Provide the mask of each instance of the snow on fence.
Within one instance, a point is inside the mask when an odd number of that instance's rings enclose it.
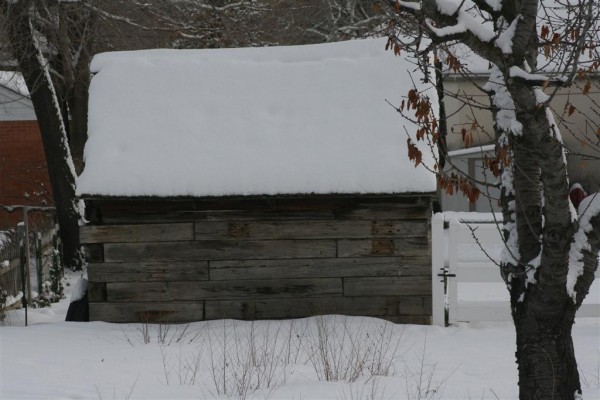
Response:
[[[21,232],[17,234],[12,234],[8,233],[1,233],[0,242],[0,321],[5,311],[21,306],[20,300],[23,294],[21,290],[22,283],[20,269],[20,245],[19,241]]]
[[[432,220],[432,259],[433,323],[442,326],[462,321],[501,321],[510,320],[509,294],[500,276],[498,262],[503,245],[500,231],[492,213],[462,213],[448,212],[435,214]],[[600,282],[596,279],[588,296],[577,313],[577,317],[600,317]],[[496,214],[496,219],[501,221],[501,215]],[[596,277],[600,276],[597,270]]]
[[[25,233],[21,226],[12,232],[1,233],[0,240],[0,320],[6,311],[21,307],[25,286],[30,302],[32,290],[38,294],[42,293],[42,283],[52,280],[51,271],[52,266],[60,267],[61,263],[58,259],[59,255],[56,250],[59,246],[57,227],[43,232],[32,232],[29,239],[33,242],[29,268],[24,269],[26,261],[25,248],[23,241]]]
[[[20,308],[23,294],[21,290],[21,276],[19,268],[20,266],[18,260],[12,263],[6,260],[0,262],[0,321],[1,321],[5,312],[13,309]]]

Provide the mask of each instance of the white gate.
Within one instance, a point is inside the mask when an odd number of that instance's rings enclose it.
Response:
[[[500,321],[511,320],[509,294],[500,276],[498,264],[503,245],[500,231],[492,213],[463,213],[448,212],[435,214],[432,220],[432,258],[433,324],[444,326],[446,322],[446,312],[449,325],[460,321]],[[593,284],[589,294],[577,314],[578,317],[600,317],[600,282],[598,278]],[[501,221],[501,216],[496,213],[496,219]],[[600,275],[598,270],[596,276]]]

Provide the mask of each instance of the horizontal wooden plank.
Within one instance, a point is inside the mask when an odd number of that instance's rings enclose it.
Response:
[[[106,283],[102,282],[88,282],[87,293],[88,291],[88,301],[106,301],[107,297],[106,287]]]
[[[195,240],[236,239],[242,240],[289,239],[314,239],[347,238],[396,237],[415,237],[426,236],[429,228],[426,221],[374,220],[301,220],[297,221],[228,221],[217,222],[211,221],[200,221],[195,224]]]
[[[150,242],[173,241],[188,241],[194,239],[193,223],[174,223],[172,224],[155,224],[133,225],[104,225],[96,226],[90,225],[80,227],[80,237],[81,243],[107,243],[130,242]]]
[[[178,301],[203,300],[199,299],[182,298],[184,294],[173,293],[174,291],[168,282],[110,282],[106,283],[107,289],[107,301],[112,302],[163,302]]]
[[[361,195],[351,194],[321,194],[267,195],[233,196],[175,198],[153,197],[131,198],[111,198],[107,197],[87,200],[91,208],[100,208],[103,212],[126,213],[137,211],[150,212],[198,210],[263,210],[269,208],[280,210],[314,210],[319,209],[379,207],[379,206],[412,207],[418,206],[427,207],[434,194],[403,193],[405,194],[383,194],[373,195],[365,194]]]
[[[246,196],[234,198],[223,197],[185,201],[181,200],[149,199],[112,199],[96,200],[92,202],[102,216],[103,223],[154,223],[184,221],[270,220],[341,219],[428,219],[430,215],[430,202],[431,196],[406,194],[373,196],[365,195],[308,195],[286,196]]]
[[[381,238],[369,240],[361,239],[342,239],[338,240],[338,257],[386,256],[424,257],[430,261],[430,246],[428,237],[424,237],[406,238],[397,238],[391,239]]]
[[[180,222],[212,221],[251,220],[299,220],[314,219],[319,220],[334,219],[334,214],[332,210],[318,211],[283,211],[265,210],[261,211],[257,210],[240,211],[234,210],[192,210],[188,211],[178,211],[149,213],[135,212],[124,214],[119,213],[103,215],[103,222],[113,224],[159,223]]]
[[[118,263],[88,263],[88,279],[92,282],[137,282],[203,280],[208,280],[208,261],[167,261],[163,262],[140,262]]]
[[[104,244],[104,261],[109,262],[148,261],[178,261],[196,260],[251,259],[305,258],[322,257],[334,257],[336,253],[336,240],[286,240],[264,241],[215,241],[179,242]]]
[[[252,300],[235,300],[209,301],[205,302],[206,319],[220,319],[224,318],[245,319],[266,319],[299,318],[313,315],[330,314],[336,314],[360,316],[398,316],[403,314],[410,315],[431,315],[431,302],[427,298],[418,296],[394,297],[372,296],[374,297],[359,297],[353,298],[343,297],[326,297]]]
[[[84,245],[85,253],[85,257],[88,262],[94,262],[98,263],[104,261],[104,244],[88,244]]]
[[[142,323],[146,322],[151,323],[166,322],[173,323],[199,321],[204,319],[204,302],[135,302],[121,303],[89,302],[90,321],[102,321],[120,323]]]
[[[432,316],[432,295],[426,295],[424,296],[402,296],[398,297],[399,315],[425,315]]]
[[[250,299],[321,296],[327,295],[342,296],[342,280],[338,278],[320,278],[322,279],[258,280],[221,281],[169,282],[142,282],[120,283],[106,283],[107,289],[108,301],[122,302],[133,301],[141,302],[150,301],[193,301],[215,299],[229,299],[246,298]]]
[[[425,275],[430,272],[431,267],[424,257],[423,262],[419,263],[399,257],[365,257],[361,258],[334,258],[300,259],[262,260],[209,261],[210,280],[261,279],[302,278],[335,277],[372,276],[394,276]]]
[[[149,223],[158,224],[180,222],[178,223],[205,221],[272,221],[283,220],[292,221],[315,220],[371,220],[400,219],[415,221],[427,221],[431,213],[429,208],[423,209],[403,208],[399,209],[393,208],[381,209],[343,210],[295,211],[280,211],[274,210],[254,211],[186,211],[155,213],[148,213],[134,212],[127,214],[109,214],[103,215],[103,223],[110,224],[132,224]]]
[[[344,278],[344,296],[348,297],[363,296],[371,296],[375,293],[384,296],[392,296],[431,295],[431,275],[420,277],[379,277],[357,278]]]
[[[416,220],[422,220],[427,221],[431,215],[431,210],[429,206],[425,207],[421,206],[417,207],[396,207],[386,206],[388,207],[368,208],[363,208],[348,210],[340,210],[336,211],[335,216],[338,219],[364,219],[368,220],[381,219],[393,219]]]
[[[431,315],[410,315],[406,316],[403,315],[399,316],[381,316],[380,318],[387,320],[394,323],[401,324],[429,325],[433,324],[431,323],[432,319]]]

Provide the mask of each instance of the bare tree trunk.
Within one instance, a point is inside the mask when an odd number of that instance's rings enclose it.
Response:
[[[70,123],[67,128],[69,145],[77,175],[81,173],[84,165],[83,156],[84,147],[87,137],[88,94],[90,79],[89,67],[91,60],[91,49],[94,38],[93,34],[97,21],[97,16],[94,12],[83,7],[76,3],[65,3],[60,5],[59,12],[59,34],[57,38],[61,54],[56,66],[57,70],[62,71],[62,82],[58,83],[63,89],[62,100],[68,109],[66,113],[70,118]]]
[[[8,24],[6,29],[12,48],[12,53],[18,64],[29,90],[39,124],[48,167],[49,175],[63,244],[64,260],[67,266],[76,269],[80,269],[82,265],[82,259],[79,247],[79,215],[75,193],[75,174],[67,141],[65,128],[59,104],[43,57],[37,45],[36,38],[30,20],[30,12],[31,2],[24,1],[8,5],[4,2],[0,3],[0,9],[7,18]]]
[[[76,171],[79,175],[82,172],[84,165],[83,153],[85,144],[87,140],[87,129],[89,74],[89,70],[85,71],[76,70],[77,75],[75,78],[73,89],[69,97],[68,102],[70,107],[72,122],[69,143]]]

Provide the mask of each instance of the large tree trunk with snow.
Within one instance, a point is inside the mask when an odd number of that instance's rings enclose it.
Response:
[[[60,79],[54,79],[54,83],[62,89],[59,97],[64,105],[64,110],[63,114],[70,118],[70,123],[66,126],[68,134],[68,142],[77,175],[81,173],[84,165],[83,158],[84,146],[87,140],[88,94],[91,74],[89,68],[92,56],[92,49],[97,22],[97,14],[78,3],[62,3],[58,8],[58,25],[56,37],[57,46],[60,50],[59,56],[55,58],[53,68],[60,72]]]
[[[589,289],[589,285],[582,283],[578,289],[582,292],[578,303],[567,292],[567,275],[569,268],[569,253],[578,224],[571,214],[569,204],[569,184],[562,144],[553,122],[548,116],[546,108],[540,105],[534,88],[527,83],[509,77],[506,70],[503,75],[508,93],[513,100],[516,119],[522,126],[522,133],[510,135],[509,141],[512,152],[511,168],[512,178],[505,176],[505,185],[512,185],[511,201],[503,200],[507,243],[510,243],[510,235],[516,235],[517,245],[502,267],[504,277],[511,295],[511,308],[517,336],[517,348],[516,355],[519,368],[520,400],[547,399],[574,399],[581,390],[571,333],[576,311]],[[504,196],[511,191],[503,190]],[[506,133],[498,130],[500,136]]]
[[[89,78],[89,71],[76,69],[81,75],[75,79],[74,85],[72,91],[69,96],[68,101],[72,119],[71,123],[69,141],[70,149],[77,174],[81,174],[84,166],[84,147],[87,140],[88,92],[90,79]]]
[[[567,291],[567,276],[546,276],[542,272],[546,269],[544,265],[538,267],[537,283],[530,286],[523,300],[513,297],[511,304],[517,336],[517,349],[516,356],[519,369],[520,400],[543,399],[578,399],[577,394],[581,392],[581,388],[571,333],[577,309],[580,307],[591,285],[596,267],[598,251],[600,250],[600,217],[589,218],[589,226],[595,227],[588,237],[589,248],[583,252],[584,271],[579,277],[574,288],[576,292],[575,300]],[[563,236],[560,241],[564,245],[571,245]],[[558,265],[551,265],[550,269],[558,267]],[[562,271],[568,269],[564,263]]]
[[[574,399],[581,392],[581,388],[571,333],[576,312],[592,282],[587,276],[589,284],[580,283],[580,298],[574,300],[567,290],[567,279],[571,246],[578,224],[571,214],[568,195],[569,184],[562,144],[558,133],[553,134],[556,127],[548,116],[546,108],[541,107],[534,88],[525,82],[510,79],[509,72],[505,71],[494,79],[506,82],[507,95],[513,100],[516,120],[522,125],[522,132],[509,134],[497,123],[497,135],[500,142],[507,139],[511,149],[511,159],[503,178],[502,198],[507,254],[501,267],[503,276],[511,295],[511,308],[517,336],[517,348],[516,355],[519,372],[520,400],[549,399]],[[590,270],[596,265],[592,261]]]
[[[576,312],[588,292],[596,270],[600,236],[600,194],[591,195],[580,204],[577,214],[569,199],[569,183],[564,145],[548,103],[556,92],[553,87],[572,84],[577,76],[588,79],[600,69],[600,55],[597,49],[600,42],[599,3],[593,0],[574,2],[543,2],[539,0],[519,0],[504,2],[445,0],[390,2],[387,10],[394,28],[388,44],[398,54],[401,48],[412,52],[423,70],[429,69],[428,62],[421,62],[422,55],[434,48],[445,55],[446,69],[466,77],[474,77],[463,55],[470,53],[490,65],[488,82],[482,89],[490,95],[491,107],[482,106],[494,116],[496,137],[496,157],[482,160],[489,175],[498,179],[501,193],[505,250],[500,263],[501,274],[510,292],[511,310],[516,330],[520,396],[522,400],[579,399],[581,388],[571,335]],[[473,189],[476,177],[450,169],[451,173],[440,172],[439,185],[450,193],[461,190],[473,200],[479,192]],[[440,133],[434,115],[427,118],[415,115],[424,137],[439,148]],[[406,27],[415,16],[420,26],[412,41],[406,39]],[[462,97],[466,107],[478,107],[469,94]],[[552,67],[538,70],[537,59]],[[438,162],[431,166],[431,171],[442,171]],[[555,80],[540,73],[559,75]],[[414,100],[411,109],[420,110]],[[450,93],[460,99],[461,93]],[[421,40],[423,35],[428,36],[428,41]]]
[[[574,318],[574,306],[567,311],[563,309],[558,311],[555,316],[547,315],[547,304],[532,305],[537,301],[529,300],[526,311],[514,316],[515,325],[517,334],[517,348],[516,355],[519,372],[520,400],[547,399],[574,399],[581,389],[571,334]]]
[[[75,174],[67,140],[65,126],[58,100],[47,68],[47,64],[38,46],[38,40],[32,27],[30,18],[31,2],[27,1],[23,1],[10,4],[4,2],[0,3],[0,9],[7,18],[6,32],[9,37],[13,54],[18,63],[18,69],[22,74],[29,89],[41,132],[48,168],[49,174],[63,246],[63,256],[66,266],[76,269],[80,269],[82,265],[82,260],[79,243],[79,217],[78,205],[75,195]]]

